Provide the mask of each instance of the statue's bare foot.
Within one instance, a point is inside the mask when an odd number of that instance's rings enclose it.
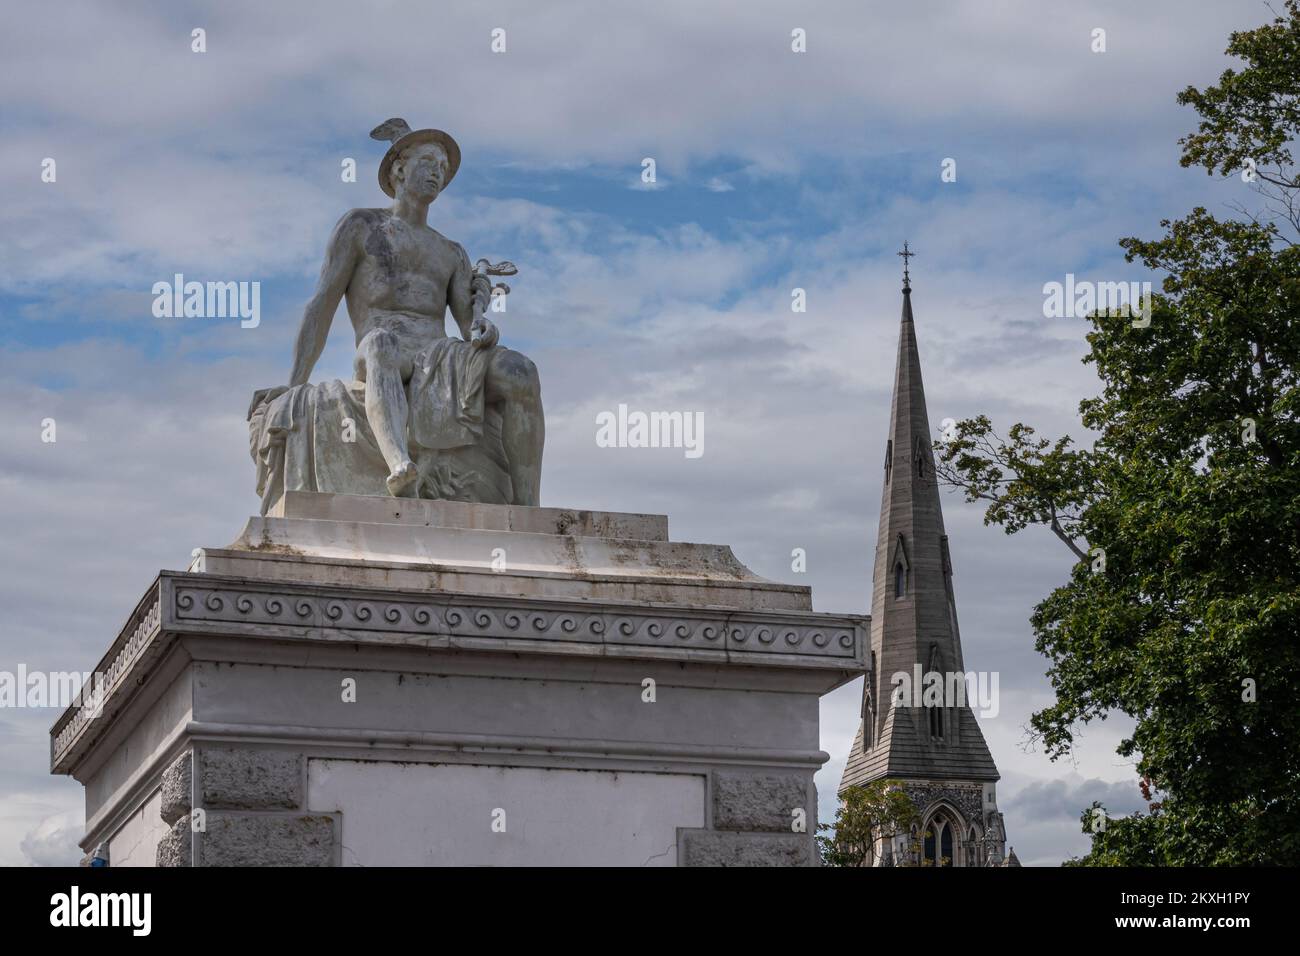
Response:
[[[406,459],[386,480],[387,486],[391,495],[395,497],[409,497],[419,476],[418,470],[412,461]]]

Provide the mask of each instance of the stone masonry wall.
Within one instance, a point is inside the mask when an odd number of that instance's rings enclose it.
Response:
[[[172,829],[160,842],[157,851],[157,866],[336,866],[339,822],[335,815],[305,813],[305,758],[297,752],[251,748],[203,746],[181,754],[164,773],[161,784],[161,817]]]
[[[818,862],[813,837],[816,825],[816,801],[810,773],[788,772],[755,773],[736,771],[714,771],[710,779],[712,825],[709,829],[678,829],[678,865],[693,867],[748,866],[815,866]]]
[[[161,815],[172,831],[158,843],[157,866],[336,866],[340,822],[335,814],[313,814],[305,811],[305,757],[292,751],[205,745],[181,754],[162,775]],[[678,865],[694,867],[731,866],[815,866],[818,862],[815,846],[816,799],[810,771],[751,772],[727,770],[710,773],[711,826],[704,828],[683,828],[678,830]]]

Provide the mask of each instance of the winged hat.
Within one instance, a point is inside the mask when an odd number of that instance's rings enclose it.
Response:
[[[448,171],[443,187],[447,186],[455,176],[461,161],[460,149],[454,138],[444,131],[435,129],[412,130],[403,118],[390,118],[370,132],[371,138],[382,141],[388,140],[391,144],[380,165],[377,177],[382,190],[390,197],[395,197],[395,191],[390,178],[392,166],[403,151],[410,147],[424,143],[435,143],[442,147],[448,158]]]

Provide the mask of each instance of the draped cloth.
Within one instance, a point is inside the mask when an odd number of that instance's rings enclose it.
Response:
[[[418,497],[490,503],[511,503],[513,494],[501,433],[501,413],[484,401],[484,383],[493,348],[479,348],[460,339],[439,338],[417,356],[407,389],[409,449],[419,471]],[[389,472],[366,416],[364,382],[334,380],[316,384],[300,385],[254,407],[249,414],[250,453],[254,461],[262,515],[288,490],[387,496],[386,478]]]

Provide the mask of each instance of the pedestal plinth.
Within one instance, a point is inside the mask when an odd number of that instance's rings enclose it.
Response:
[[[810,865],[816,862],[814,772],[828,757],[819,747],[818,697],[863,672],[868,618],[813,613],[809,589],[762,580],[738,562],[727,547],[670,542],[664,517],[291,492],[227,548],[198,550],[189,571],[160,573],[101,663],[105,690],[93,707],[67,710],[52,727],[51,770],[72,775],[86,786],[86,849],[106,844],[111,865]]]

